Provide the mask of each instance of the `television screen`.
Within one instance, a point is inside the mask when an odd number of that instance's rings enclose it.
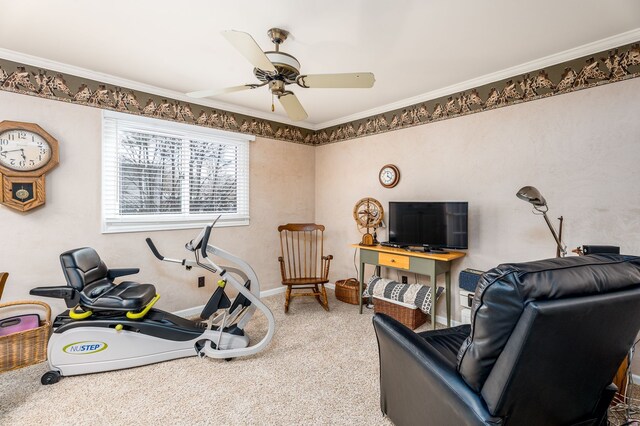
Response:
[[[389,202],[389,242],[397,244],[411,246],[426,246],[436,248],[468,249],[468,202]]]

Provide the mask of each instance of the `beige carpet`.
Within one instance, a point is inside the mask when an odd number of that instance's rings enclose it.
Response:
[[[357,307],[339,302],[329,291],[331,312],[325,312],[317,302],[310,298],[298,298],[293,301],[288,316],[283,313],[283,294],[264,299],[276,317],[276,332],[270,346],[260,354],[227,362],[193,357],[126,370],[64,378],[57,384],[46,386],[40,385],[40,377],[47,369],[46,363],[0,374],[0,425],[53,425],[86,424],[103,425],[134,424],[179,425],[294,424],[298,425],[327,424],[389,425],[379,410],[379,371],[377,345],[371,321],[373,311],[365,309],[364,315],[358,315]],[[266,321],[257,313],[247,330],[250,336],[259,336],[265,332]]]
[[[371,321],[372,311],[365,309],[364,315],[358,315],[357,307],[338,302],[329,291],[331,312],[326,313],[315,300],[304,298],[293,300],[288,316],[283,313],[283,294],[264,299],[275,314],[277,327],[274,338],[266,351],[249,358],[239,358],[229,362],[192,357],[133,369],[82,376],[66,377],[53,386],[42,386],[39,379],[47,369],[46,363],[0,374],[0,425],[68,425],[79,424],[106,425],[140,424],[163,425],[347,425],[391,425],[380,413],[378,380],[379,372],[377,346]],[[266,322],[257,314],[246,331],[257,338],[265,333]],[[613,410],[610,419],[615,426],[625,423],[625,410]],[[634,398],[640,395],[638,387],[634,385]],[[421,331],[430,328],[428,322],[417,330]],[[633,417],[637,418],[639,411],[634,406]],[[640,404],[640,400],[634,399],[633,404]]]

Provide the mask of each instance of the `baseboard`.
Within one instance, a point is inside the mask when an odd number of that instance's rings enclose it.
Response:
[[[638,375],[632,374],[632,380],[634,384],[639,384],[640,382],[640,376]]]
[[[436,321],[438,324],[445,325],[446,327],[447,323],[446,317],[438,316],[436,316]],[[451,326],[453,327],[457,326],[462,325],[462,323],[453,319],[451,319]]]
[[[187,318],[196,316],[200,314],[203,309],[205,305],[202,305],[186,309],[173,312],[173,314],[179,316]],[[286,287],[278,287],[280,288],[271,289],[259,292],[261,298],[272,296],[280,293],[284,293]]]
[[[194,317],[199,315],[202,311],[205,305],[201,305],[195,307],[189,308],[182,310],[173,312],[173,314],[181,317],[188,318]]]
[[[199,315],[204,307],[204,305],[194,307],[174,312],[174,314],[183,317],[191,317]],[[277,294],[284,293],[286,289],[285,287],[279,287],[277,288],[261,291],[261,298],[272,296]],[[446,317],[440,316],[436,316],[436,322],[442,325],[447,325]],[[327,288],[335,291],[335,283],[328,283],[324,286]],[[451,319],[451,326],[457,326],[462,324],[461,322]],[[640,383],[640,376],[636,377],[634,376],[634,383]]]
[[[260,292],[261,296],[261,298],[272,296],[277,294],[284,293],[286,289],[286,287],[282,286],[280,287],[263,291]]]

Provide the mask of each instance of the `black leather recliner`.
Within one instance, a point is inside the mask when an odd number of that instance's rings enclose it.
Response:
[[[380,365],[380,395],[382,412],[397,425],[600,425],[605,421],[607,408],[616,390],[611,381],[633,343],[640,328],[640,257],[613,255],[589,255],[516,264],[503,264],[483,275],[476,291],[472,308],[472,324],[447,329],[416,333],[386,315],[376,314],[373,321],[379,345]]]

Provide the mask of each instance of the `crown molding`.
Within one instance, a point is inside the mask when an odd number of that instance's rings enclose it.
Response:
[[[92,80],[192,104],[228,111],[282,124],[294,126],[316,132],[324,129],[406,107],[503,80],[596,53],[640,40],[640,27],[632,30],[525,63],[419,95],[325,122],[315,124],[303,121],[299,122],[254,109],[212,100],[191,98],[182,93],[127,79],[14,51],[0,47],[0,58],[19,63]]]
[[[445,96],[464,91],[484,85],[534,71],[540,69],[627,44],[640,40],[640,27],[626,32],[554,54],[499,71],[412,97],[404,99],[378,107],[340,118],[316,124],[308,129],[316,131],[365,118]]]
[[[284,117],[276,116],[270,113],[217,101],[205,99],[195,99],[187,96],[183,93],[107,74],[26,54],[7,49],[0,48],[0,58],[19,63],[88,79],[107,84],[143,92],[192,104],[210,107],[271,121],[303,128],[310,130],[315,130],[311,124],[304,122],[295,122]]]

